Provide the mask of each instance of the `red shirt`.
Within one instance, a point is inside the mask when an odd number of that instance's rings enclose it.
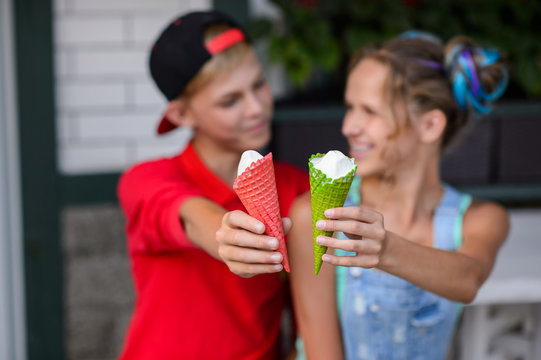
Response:
[[[175,157],[142,163],[127,171],[120,179],[118,193],[121,206],[127,219],[126,228],[136,294],[135,310],[130,324],[121,359],[161,359],[276,359],[279,355],[279,342],[281,315],[285,305],[287,287],[283,276],[279,274],[265,274],[246,279],[231,273],[227,266],[196,247],[186,237],[178,217],[178,211],[183,201],[193,196],[204,196],[229,210],[245,209],[233,190],[206,167],[189,144],[183,153]],[[275,167],[277,187],[282,216],[286,216],[294,199],[309,189],[308,179],[305,173],[289,165],[276,162]]]

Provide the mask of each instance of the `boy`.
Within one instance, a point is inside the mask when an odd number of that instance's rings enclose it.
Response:
[[[262,69],[244,31],[230,18],[216,11],[189,13],[173,21],[156,40],[150,56],[150,70],[155,83],[169,102],[157,132],[163,134],[181,125],[193,128],[193,137],[187,147],[177,156],[142,163],[131,168],[121,177],[118,188],[119,201],[127,219],[128,250],[130,255],[137,299],[121,359],[275,359],[280,357],[280,335],[281,315],[286,303],[287,285],[280,275],[282,257],[276,239],[268,237],[259,250],[237,246],[248,258],[253,272],[263,274],[249,278],[233,274],[220,258],[216,233],[226,211],[245,210],[232,188],[241,154],[247,149],[260,149],[268,145],[273,107],[272,95],[264,77]],[[286,217],[294,200],[310,188],[305,174],[289,165],[277,163],[275,168],[281,215]]]

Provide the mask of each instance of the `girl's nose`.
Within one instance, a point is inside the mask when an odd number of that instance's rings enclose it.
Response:
[[[352,111],[348,111],[345,116],[342,125],[342,134],[346,137],[351,137],[360,135],[363,131],[363,122],[360,114],[353,113]]]

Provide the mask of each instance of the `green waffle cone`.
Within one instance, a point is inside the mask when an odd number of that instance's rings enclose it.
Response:
[[[314,158],[321,157],[326,154],[317,153],[311,156],[309,160],[310,189],[311,193],[311,205],[313,236],[314,262],[314,272],[317,276],[319,272],[322,264],[322,255],[326,253],[327,247],[316,244],[316,239],[318,235],[331,236],[333,232],[318,230],[315,225],[318,220],[325,219],[324,211],[330,208],[341,207],[345,201],[356,171],[356,166],[346,175],[340,178],[333,180],[329,178],[322,172],[314,167],[311,161]]]

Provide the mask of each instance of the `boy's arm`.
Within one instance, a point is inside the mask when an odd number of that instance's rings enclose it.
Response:
[[[183,202],[178,211],[179,220],[186,236],[192,244],[208,253],[215,258],[220,259],[218,252],[218,243],[216,240],[216,232],[220,226],[222,218],[226,212],[224,208],[206,198],[198,196],[194,196]]]
[[[249,277],[261,273],[276,272],[281,270],[282,255],[276,251],[278,244],[277,240],[263,234],[265,228],[262,223],[241,211],[226,212],[224,208],[205,198],[196,196],[184,201],[179,210],[179,217],[186,235],[194,245],[204,250],[212,256],[225,262],[230,268],[232,272],[244,277]],[[288,218],[284,224],[289,230],[290,222]],[[242,228],[246,226],[247,230]]]
[[[165,251],[177,251],[183,249],[200,248],[214,257],[219,259],[216,239],[216,232],[220,226],[225,209],[214,202],[204,197],[200,189],[195,186],[170,168],[159,163],[145,163],[129,170],[121,177],[118,187],[118,194],[119,202],[127,219],[127,231],[130,251],[136,253],[161,253]]]
[[[195,197],[201,197],[201,191],[190,183],[175,175],[171,174],[169,167],[154,163],[146,163],[134,167],[123,174],[119,181],[117,192],[119,203],[126,218],[126,230],[128,237],[129,250],[133,253],[160,253],[166,251],[178,251],[179,249],[195,247],[184,231],[179,214],[181,208],[186,202]]]
[[[293,204],[290,213],[293,225],[288,237],[288,251],[291,269],[290,276],[295,314],[306,353],[307,359],[343,359],[340,329],[337,310],[334,266],[323,266],[318,276],[314,275],[312,230],[310,200],[310,194],[306,193]]]

